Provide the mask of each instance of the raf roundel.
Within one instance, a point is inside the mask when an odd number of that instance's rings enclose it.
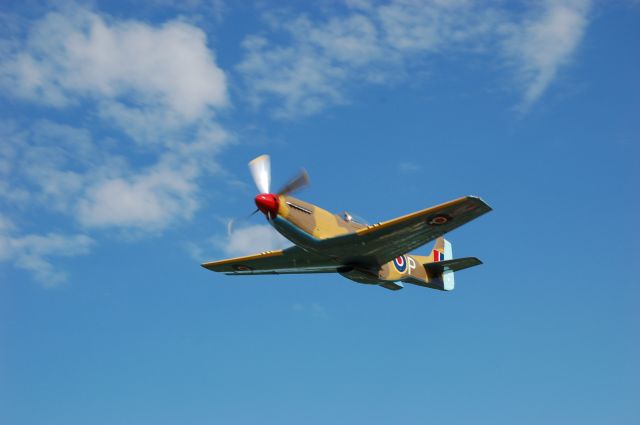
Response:
[[[407,265],[406,259],[404,255],[403,255],[396,257],[393,261],[393,263],[395,267],[398,271],[402,273],[406,271]]]
[[[428,222],[428,224],[433,225],[442,225],[448,222],[450,218],[449,216],[445,215],[438,215],[436,216],[431,218]]]

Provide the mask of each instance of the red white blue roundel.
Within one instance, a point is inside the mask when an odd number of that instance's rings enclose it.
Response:
[[[393,261],[393,263],[396,269],[401,273],[405,271],[407,267],[407,264],[406,259],[404,255],[396,257]]]
[[[428,224],[433,225],[442,225],[448,222],[450,218],[448,215],[439,215],[432,217],[428,222]]]

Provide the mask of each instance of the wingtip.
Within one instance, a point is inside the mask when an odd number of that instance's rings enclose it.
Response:
[[[472,199],[479,202],[480,203],[485,207],[486,207],[488,211],[492,211],[493,209],[492,207],[479,196],[473,195],[468,195],[467,197],[468,199]]]
[[[210,265],[211,267],[212,262],[205,262],[200,264],[200,266],[203,268],[210,270]]]

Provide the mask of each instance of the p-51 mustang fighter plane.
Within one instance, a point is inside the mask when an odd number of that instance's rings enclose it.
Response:
[[[273,227],[295,245],[287,249],[205,263],[201,267],[217,272],[233,275],[289,274],[306,273],[337,273],[358,283],[378,285],[391,290],[399,290],[406,283],[447,291],[454,290],[454,272],[481,264],[480,260],[474,257],[453,259],[451,243],[444,239],[442,235],[490,211],[490,207],[479,198],[471,196],[464,197],[387,221],[369,225],[357,221],[348,213],[337,215],[309,203],[293,198],[290,194],[308,184],[308,175],[303,171],[276,194],[270,193],[270,161],[268,155],[263,155],[248,163],[257,187],[261,192],[255,199],[258,211],[262,212]],[[429,255],[424,256],[407,253],[435,239],[435,245]]]

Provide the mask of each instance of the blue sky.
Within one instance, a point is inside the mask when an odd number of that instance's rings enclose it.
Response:
[[[388,424],[637,423],[640,417],[640,290],[638,286],[638,145],[640,12],[637,2],[552,1],[547,2],[393,1],[332,1],[316,7],[294,2],[155,1],[145,2],[9,2],[0,11],[0,424]],[[305,166],[313,182],[299,197],[333,211],[348,210],[376,222],[469,194],[481,195],[495,211],[449,234],[456,256],[479,256],[486,264],[459,274],[455,292],[443,293],[410,286],[396,292],[358,284],[333,275],[234,277],[214,274],[199,267],[200,262],[287,245],[257,215],[226,234],[226,220],[251,213],[256,192],[245,164],[260,153],[271,153],[274,187]]]

